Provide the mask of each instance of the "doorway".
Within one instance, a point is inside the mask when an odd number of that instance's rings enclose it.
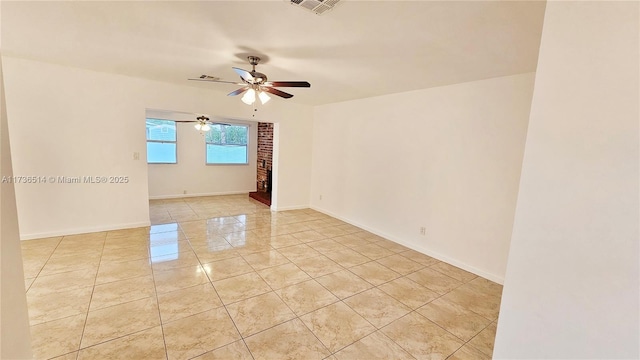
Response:
[[[273,182],[272,169],[273,171],[273,146],[274,124],[259,122],[257,127],[258,131],[257,136],[257,160],[256,183],[256,191],[249,193],[250,197],[268,206],[271,206],[271,201]]]

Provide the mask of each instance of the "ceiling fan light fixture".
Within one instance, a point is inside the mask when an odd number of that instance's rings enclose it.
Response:
[[[210,130],[211,128],[208,122],[209,122],[209,118],[205,116],[201,116],[197,117],[197,123],[194,125],[195,129],[202,132],[202,131],[206,132]]]
[[[248,105],[252,105],[255,102],[256,98],[256,93],[254,89],[249,89],[243,96],[241,99],[242,101],[243,102]]]
[[[258,96],[260,100],[263,105],[267,103],[271,98],[266,92],[262,91],[260,91]]]

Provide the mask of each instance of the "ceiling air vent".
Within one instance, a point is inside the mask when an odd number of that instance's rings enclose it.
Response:
[[[320,15],[327,11],[332,9],[340,0],[284,0],[290,4],[313,12]]]

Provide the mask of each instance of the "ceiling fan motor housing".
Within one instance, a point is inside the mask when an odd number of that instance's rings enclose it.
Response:
[[[253,78],[253,84],[255,85],[259,85],[265,83],[267,80],[267,76],[264,74],[259,72],[253,71],[249,74],[251,74]]]
[[[254,56],[248,56],[249,63],[253,66],[255,67],[260,61],[261,60],[260,57]]]

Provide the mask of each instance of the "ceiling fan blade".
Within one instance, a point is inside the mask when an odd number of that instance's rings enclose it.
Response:
[[[167,121],[172,121],[178,123],[198,123],[201,121],[195,120],[169,120]],[[232,125],[228,123],[224,123],[211,121],[207,121],[205,122],[211,125],[217,125],[228,126],[232,126]]]
[[[268,82],[263,86],[280,87],[301,87],[310,88],[311,86],[309,82],[303,81],[274,81],[272,82]]]
[[[191,78],[187,80],[194,81],[213,82],[220,83],[224,83],[240,85],[245,85],[242,83],[235,82],[229,81],[218,80],[206,79],[195,79]]]
[[[248,82],[253,82],[254,80],[254,79],[250,72],[249,72],[245,70],[233,67],[232,69],[244,80]]]
[[[240,88],[228,94],[227,96],[236,96],[241,94],[248,90],[250,87],[248,86],[244,86],[246,87]]]
[[[265,86],[266,87],[261,87],[261,90],[275,95],[284,98],[289,98],[293,97],[293,95],[279,90],[274,88]]]

